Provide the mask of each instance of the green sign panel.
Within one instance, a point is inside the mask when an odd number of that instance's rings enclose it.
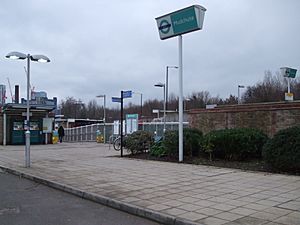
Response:
[[[297,69],[295,69],[287,67],[282,67],[284,68],[281,68],[282,73],[284,77],[294,78],[296,77]]]
[[[297,70],[295,69],[290,68],[289,73],[289,77],[294,78],[296,77],[296,74]]]
[[[126,119],[138,119],[138,114],[126,114]]]
[[[160,37],[162,40],[183,34],[197,30],[203,29],[202,28],[203,22],[206,9],[199,5],[194,5],[174,12],[157,18],[156,19]]]
[[[172,23],[173,27],[173,30],[175,34],[185,33],[186,31],[193,30],[198,28],[198,26],[196,18],[195,11],[193,7],[191,7],[184,10],[179,11],[181,12],[174,13],[170,16],[171,18]]]

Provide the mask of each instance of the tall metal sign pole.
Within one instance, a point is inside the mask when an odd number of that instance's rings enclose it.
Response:
[[[120,99],[119,97],[112,97],[112,102],[116,102],[121,104],[120,121],[121,126],[120,129],[120,136],[121,146],[120,144],[121,150],[121,157],[123,157],[123,102],[124,98],[131,98],[132,96],[132,91],[121,91],[121,95]]]
[[[120,133],[121,137],[120,135],[121,145],[121,157],[123,157],[123,91],[121,91],[121,107],[120,114],[121,112],[120,119],[121,126],[120,129]]]
[[[293,93],[291,93],[290,86],[290,80],[291,78],[295,78],[296,77],[297,69],[295,69],[287,67],[283,67],[281,68],[280,68],[282,75],[287,78],[288,86],[288,91],[289,92],[285,93],[285,100],[288,101],[293,101]]]
[[[159,31],[160,39],[164,40],[178,35],[179,62],[178,64],[179,68],[179,127],[179,162],[183,162],[183,80],[182,45],[182,34],[192,32],[197,30],[201,30],[203,25],[204,16],[206,9],[199,5],[195,5],[188,7],[156,18],[157,25]]]

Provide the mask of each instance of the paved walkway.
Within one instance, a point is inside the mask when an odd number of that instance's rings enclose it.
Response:
[[[119,153],[113,150],[109,150],[107,145],[92,143],[61,143],[63,144],[31,146],[31,158],[32,164],[31,168],[24,168],[24,146],[0,146],[0,165],[14,170],[73,187],[80,190],[113,199],[151,211],[199,224],[219,225],[223,224],[230,225],[244,224],[267,225],[275,224],[294,225],[300,225],[300,177],[274,174],[251,172],[244,172],[240,170],[162,162],[138,160],[116,157]]]

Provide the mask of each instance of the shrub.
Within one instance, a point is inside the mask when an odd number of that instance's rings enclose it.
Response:
[[[261,158],[262,152],[262,148],[268,138],[262,131],[256,129],[250,128],[237,128],[235,129],[229,129],[219,130],[213,131],[205,135],[202,142],[202,146],[205,152],[210,154],[210,157],[212,157],[230,160],[242,160],[254,158]]]
[[[134,154],[142,152],[149,149],[154,140],[153,135],[152,133],[145,131],[136,131],[129,135],[128,135],[124,144],[124,146],[127,150],[127,151],[132,153],[130,154]]]
[[[263,149],[263,157],[267,163],[269,163],[273,168],[278,169],[282,171],[300,171],[300,127],[293,127],[286,129],[282,130],[275,134],[274,137],[267,142]]]
[[[161,157],[167,155],[167,152],[165,147],[164,146],[162,141],[159,141],[155,143],[150,147],[150,155],[157,157]]]
[[[187,156],[198,156],[201,150],[201,148],[202,132],[196,129],[188,128],[187,128],[183,130],[183,141],[184,155]],[[163,146],[165,147],[166,153],[170,156],[177,157],[178,155],[179,148],[178,131],[168,131],[165,133],[165,137],[163,141]]]

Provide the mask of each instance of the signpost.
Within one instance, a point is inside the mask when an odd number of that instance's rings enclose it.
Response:
[[[112,97],[112,102],[122,103],[121,102],[121,98],[117,97]]]
[[[295,69],[287,67],[284,67],[280,68],[282,75],[287,78],[288,84],[288,91],[289,92],[285,93],[285,100],[288,101],[293,101],[293,93],[290,92],[290,80],[291,78],[295,78],[296,77],[297,69]]]
[[[121,147],[121,157],[123,157],[123,99],[126,98],[131,98],[132,96],[132,91],[121,91],[121,95],[120,99],[119,97],[112,97],[112,102],[116,102],[121,104],[120,122],[121,124],[120,131]]]
[[[132,91],[122,91],[123,94],[122,95],[123,98],[131,98],[132,96]]]
[[[126,133],[129,134],[130,134],[138,130],[138,114],[126,114]]]
[[[178,105],[179,111],[179,162],[183,162],[183,74],[182,51],[182,35],[186,33],[192,32],[197,30],[201,30],[203,26],[204,15],[206,10],[205,8],[199,5],[192,5],[192,6],[170,13],[156,18],[157,25],[159,33],[160,39],[163,40],[176,36],[178,36],[179,60],[179,107]]]
[[[156,19],[160,37],[163,40],[169,38],[187,33],[198,30],[201,30],[203,25],[204,16],[206,9],[203,7],[199,5],[194,5],[171,13],[170,13],[157,18]]]
[[[48,133],[52,133],[53,129],[53,118],[43,118],[43,123],[42,130],[43,128],[43,133],[45,133],[45,144],[49,143],[48,142]]]

